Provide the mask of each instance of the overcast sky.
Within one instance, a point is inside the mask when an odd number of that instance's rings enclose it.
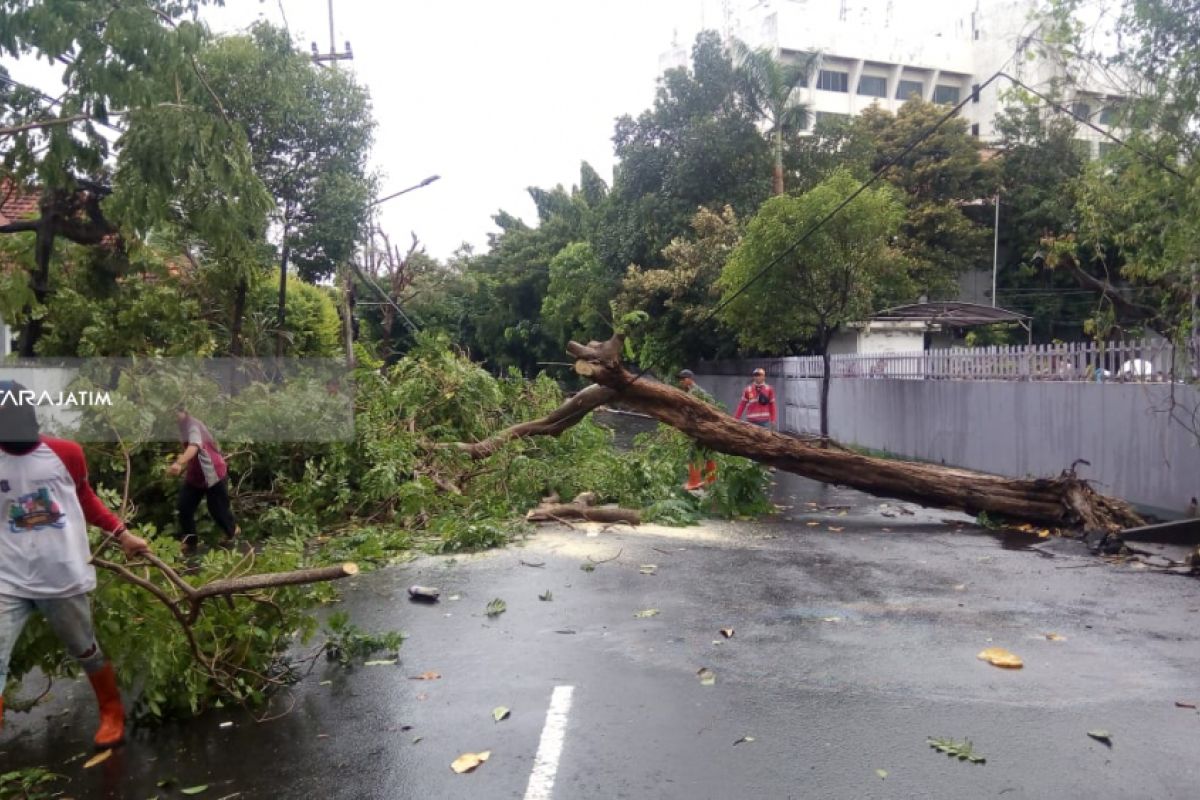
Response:
[[[347,65],[370,90],[378,123],[373,162],[383,177],[382,194],[408,187],[435,173],[442,180],[384,204],[381,222],[396,241],[415,231],[433,256],[446,258],[464,241],[483,247],[494,213],[502,207],[532,222],[535,215],[525,187],[577,183],[581,160],[589,161],[607,181],[611,178],[613,120],[622,113],[638,114],[653,101],[660,56],[676,37],[687,48],[701,26],[720,27],[722,0],[334,0],[335,38],[339,51],[349,39],[355,58]],[[329,48],[327,0],[226,0],[227,8],[206,10],[205,19],[218,32],[240,31],[259,18],[287,26],[305,53],[314,39],[323,52]],[[908,19],[905,7],[938,17],[969,12],[976,0],[895,0],[896,16]],[[57,93],[46,72],[24,63],[13,68],[14,78],[40,83],[51,95]]]
[[[382,194],[405,188],[434,173],[442,180],[384,204],[382,222],[395,241],[415,231],[432,255],[444,259],[465,241],[483,248],[494,212],[503,207],[531,222],[535,215],[525,187],[577,183],[580,161],[589,160],[606,180],[611,176],[613,119],[621,113],[635,113],[652,103],[660,54],[668,48],[677,27],[681,41],[689,42],[701,26],[702,0],[558,0],[402,2],[334,0],[335,36],[339,51],[349,39],[355,57],[350,67],[371,92],[378,124],[373,161],[383,175]],[[285,13],[292,34],[306,51],[314,39],[324,53],[328,48],[327,0],[281,0],[239,0],[229,0],[229,8],[206,14],[214,30],[238,30],[261,16],[279,25]],[[719,13],[719,3],[708,0],[709,12]],[[721,21],[711,17],[703,21],[714,27]]]

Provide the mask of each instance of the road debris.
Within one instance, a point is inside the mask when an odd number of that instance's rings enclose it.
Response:
[[[737,746],[744,743],[751,743],[755,741],[755,738],[750,736],[744,736],[733,742],[733,746]]]
[[[500,598],[496,598],[489,602],[486,608],[486,616],[495,618],[507,610],[506,602]]]
[[[409,596],[412,601],[428,603],[435,603],[439,601],[440,595],[440,589],[435,587],[431,587],[416,585],[408,587],[408,592]]]
[[[977,658],[998,667],[1013,669],[1018,669],[1023,668],[1023,662],[1021,658],[1003,648],[995,647],[990,647],[980,652],[977,656]]]
[[[492,710],[493,719],[497,723],[506,719],[510,716],[511,712],[509,708],[503,706],[499,706]]]
[[[735,630],[731,627],[727,628],[723,628],[719,629],[720,634],[727,639],[732,638],[735,634]]]
[[[974,752],[972,743],[968,740],[958,742],[948,738],[940,738],[928,737],[927,742],[934,749],[951,757],[956,758],[961,761],[965,761],[976,764],[985,764],[987,759]]]
[[[551,590],[547,589],[545,592],[538,595],[538,600],[547,602],[552,601],[553,598]]]
[[[1087,736],[1100,742],[1110,749],[1112,746],[1112,736],[1108,731],[1101,729],[1087,731]]]
[[[490,751],[484,751],[477,753],[464,753],[454,760],[450,766],[455,773],[462,774],[471,772],[489,759],[490,755]]]
[[[705,667],[698,670],[697,677],[702,685],[707,686],[711,686],[715,684],[716,674],[713,670]]]
[[[635,618],[647,618],[656,616],[661,612],[657,609],[646,609],[636,612],[634,615]]]

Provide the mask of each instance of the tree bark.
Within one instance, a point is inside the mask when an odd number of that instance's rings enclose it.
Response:
[[[820,403],[820,435],[827,440],[829,436],[829,398],[831,371],[831,359],[828,351],[830,336],[822,331],[821,338],[822,377]]]
[[[287,289],[287,270],[290,253],[290,248],[286,241],[287,232],[285,227],[284,237],[285,241],[282,250],[280,266],[280,276],[278,296],[276,343],[275,355],[278,360],[283,357],[285,346],[286,301]]]
[[[783,144],[781,124],[777,123],[774,135],[774,157],[773,184],[773,194],[777,196],[784,194]]]
[[[613,399],[617,394],[614,390],[597,385],[588,387],[575,395],[546,417],[512,426],[483,441],[475,443],[458,443],[453,446],[469,455],[473,459],[485,458],[495,452],[504,444],[512,439],[540,435],[557,436],[582,420],[588,413]]]
[[[351,369],[355,368],[356,362],[353,345],[354,339],[354,302],[353,271],[348,267],[343,265],[344,281],[342,318],[343,326],[343,336],[347,367]]]
[[[49,296],[50,263],[53,255],[56,233],[57,211],[49,207],[44,207],[36,230],[35,253],[35,268],[31,278],[31,286],[36,304],[43,305]],[[24,325],[20,339],[20,357],[25,358],[33,358],[36,354],[35,350],[36,344],[42,333],[43,320],[31,313]]]
[[[236,286],[230,331],[230,354],[237,359],[243,355],[243,345],[242,334],[244,322],[248,290],[248,280],[242,277]]]
[[[569,503],[562,503],[556,495],[545,499],[535,508],[530,510],[526,516],[526,521],[537,522],[580,520],[608,523],[623,522],[632,525],[639,525],[641,521],[640,513],[635,510],[613,507],[595,507],[596,495],[586,491]]]
[[[869,457],[839,448],[826,447],[740,422],[676,388],[631,374],[621,365],[622,339],[618,336],[606,342],[570,343],[567,350],[575,359],[575,370],[605,389],[605,400],[616,399],[677,429],[708,448],[744,457],[821,482],[843,485],[875,495],[976,514],[982,513],[1054,526],[1076,526],[1091,530],[1112,531],[1141,524],[1139,516],[1124,501],[1098,494],[1069,468],[1055,478],[1013,479],[937,465]],[[484,446],[492,442],[548,432],[556,436],[600,403],[581,402],[584,391],[546,418],[513,427],[484,443],[458,446],[479,458],[495,450]]]

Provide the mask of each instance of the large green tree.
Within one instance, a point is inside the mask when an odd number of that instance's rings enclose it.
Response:
[[[767,201],[749,223],[745,235],[719,278],[723,296],[722,320],[744,346],[774,353],[789,352],[810,343],[824,361],[821,410],[821,433],[828,436],[829,342],[842,325],[869,317],[874,310],[909,291],[905,255],[890,243],[904,221],[904,206],[893,187],[866,189],[836,215],[833,211],[862,185],[849,173],[840,170],[801,197],[777,196]],[[812,230],[802,245],[796,246],[798,237]]]
[[[141,0],[109,4],[54,1],[3,0],[0,4],[0,54],[16,59],[33,57],[61,66],[62,91],[52,97],[27,88],[6,89],[0,109],[0,139],[3,143],[3,175],[11,184],[40,194],[38,218],[4,225],[0,233],[27,234],[33,254],[28,301],[22,311],[21,354],[33,355],[43,327],[43,306],[51,292],[51,263],[59,237],[81,244],[121,248],[121,239],[162,225],[186,226],[215,249],[235,253],[263,229],[270,200],[253,168],[245,132],[232,121],[197,60],[210,35],[195,16],[203,1]]]
[[[994,170],[981,159],[979,140],[970,134],[966,121],[955,116],[933,131],[946,108],[911,98],[895,115],[875,107],[867,109],[855,122],[876,145],[870,166],[872,173],[890,164],[884,177],[901,191],[907,208],[896,246],[913,262],[912,278],[920,292],[932,298],[949,298],[958,293],[957,277],[967,270],[990,266],[991,220],[985,212],[979,220],[968,215],[969,204],[993,197],[996,187]],[[911,142],[932,129],[911,151],[905,152]]]
[[[676,237],[663,251],[666,267],[648,268],[630,264],[614,306],[624,326],[629,330],[639,361],[672,372],[677,368],[694,364],[699,360],[734,356],[737,351],[737,340],[712,313],[720,298],[719,280],[723,268],[741,239],[742,226],[731,206],[720,210],[700,209],[692,219],[692,235]]]
[[[603,214],[596,244],[600,258],[621,271],[632,262],[646,266],[661,266],[662,251],[675,237],[687,234],[690,221],[698,208],[732,206],[737,213],[748,216],[770,193],[771,151],[756,127],[756,118],[741,92],[741,80],[717,33],[708,30],[698,35],[692,51],[691,68],[675,68],[663,74],[653,106],[636,117],[626,115],[617,120],[613,140],[618,162],[610,201]]]
[[[308,56],[296,51],[287,31],[259,22],[245,35],[223,37],[202,52],[200,61],[211,86],[222,98],[227,111],[249,140],[254,168],[275,200],[271,227],[278,245],[277,356],[282,355],[287,338],[286,311],[287,277],[292,267],[301,279],[314,282],[328,278],[349,259],[364,227],[375,187],[367,165],[374,127],[369,96],[348,71],[317,67]],[[241,348],[240,335],[248,288],[253,276],[237,271],[231,329],[231,350],[237,355]]]
[[[1090,167],[1079,185],[1078,228],[1053,250],[1059,266],[1112,276],[1096,285],[1105,301],[1093,319],[1095,334],[1103,336],[1128,317],[1142,317],[1149,325],[1178,340],[1193,335],[1193,365],[1200,364],[1200,345],[1194,335],[1200,328],[1200,16],[1192,0],[1114,0],[1103,20],[1114,20],[1111,31],[1122,45],[1116,52],[1097,51],[1093,43],[1101,39],[1083,20],[1079,0],[1050,0],[1051,19],[1058,23],[1048,41],[1075,63],[1101,69],[1120,80],[1125,97],[1119,105],[1114,127],[1128,147],[1115,147],[1103,164]],[[1133,305],[1115,282],[1124,279],[1137,294]],[[1079,249],[1085,249],[1081,265]]]

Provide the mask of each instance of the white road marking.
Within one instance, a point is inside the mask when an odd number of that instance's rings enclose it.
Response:
[[[553,691],[533,768],[524,798],[524,800],[551,800],[565,737],[567,720],[572,700],[574,686],[556,686]]]

